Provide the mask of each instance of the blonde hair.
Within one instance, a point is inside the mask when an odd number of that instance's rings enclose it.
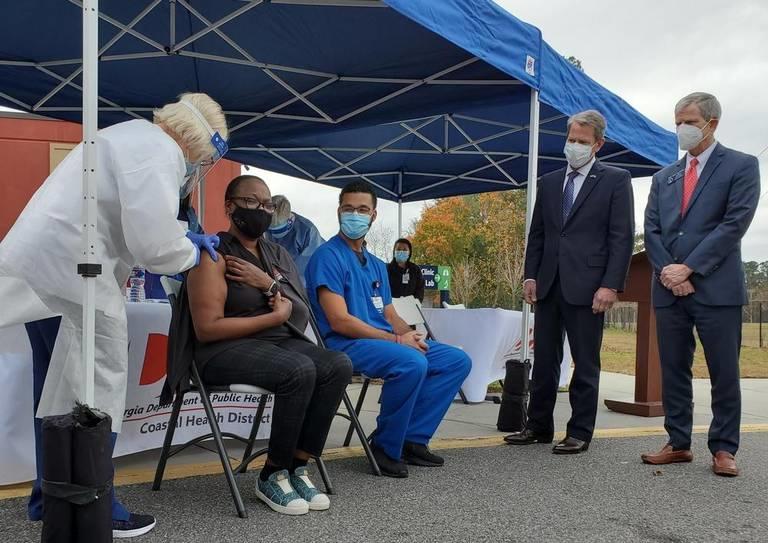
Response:
[[[186,93],[179,96],[179,101],[167,104],[153,112],[154,123],[161,125],[174,134],[180,142],[187,146],[191,155],[189,159],[193,162],[206,159],[214,155],[215,149],[211,143],[211,136],[207,127],[189,106],[193,106],[202,116],[214,132],[218,132],[224,140],[228,140],[228,130],[225,117],[220,105],[205,93]]]
[[[272,201],[275,206],[275,210],[272,219],[272,224],[283,224],[291,217],[291,205],[288,199],[283,195],[276,195],[272,197]]]

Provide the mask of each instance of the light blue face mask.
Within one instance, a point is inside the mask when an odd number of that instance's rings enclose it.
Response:
[[[404,263],[408,261],[409,255],[409,251],[405,250],[398,250],[394,251],[394,256],[395,260],[399,263]]]
[[[270,235],[278,240],[288,234],[291,230],[294,222],[292,219],[288,219],[287,221],[281,224],[277,225],[270,226],[269,231]]]
[[[351,240],[357,240],[364,237],[370,228],[371,218],[369,215],[359,214],[352,212],[348,213],[341,213],[340,220],[340,225],[342,233]]]

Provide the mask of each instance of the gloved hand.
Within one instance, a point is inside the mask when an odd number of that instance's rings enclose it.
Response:
[[[191,240],[200,251],[206,250],[214,262],[218,260],[218,254],[215,249],[220,245],[220,238],[216,235],[199,234],[188,231],[185,236]],[[199,257],[198,262],[199,264]]]

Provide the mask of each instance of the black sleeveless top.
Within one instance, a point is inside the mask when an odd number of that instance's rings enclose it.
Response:
[[[241,245],[238,239],[226,232],[219,232],[220,244],[217,250],[219,254],[226,256],[235,256],[251,263],[260,268],[278,282],[282,294],[292,302],[292,312],[287,323],[255,333],[243,338],[204,343],[199,341],[195,341],[195,360],[201,370],[205,363],[213,357],[237,345],[254,340],[258,340],[276,343],[291,337],[301,337],[307,326],[310,314],[306,301],[306,296],[293,261],[285,249],[278,245],[263,239],[258,240],[261,259]],[[272,313],[268,303],[269,299],[261,290],[227,278],[227,295],[224,308],[224,317],[253,317]]]

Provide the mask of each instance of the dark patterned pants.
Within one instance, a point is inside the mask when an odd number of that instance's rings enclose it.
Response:
[[[217,385],[246,384],[261,387],[274,392],[274,405],[268,455],[271,462],[283,468],[289,468],[297,449],[318,457],[322,453],[329,430],[345,389],[350,381],[352,370],[350,359],[344,353],[322,349],[307,341],[291,338],[278,343],[256,340],[238,345],[211,358],[205,366],[202,378],[206,384]]]

